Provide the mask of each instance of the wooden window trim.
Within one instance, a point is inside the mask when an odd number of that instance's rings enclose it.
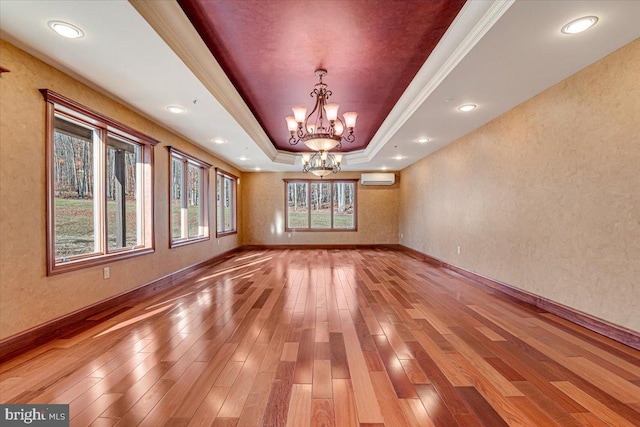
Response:
[[[154,161],[153,148],[159,141],[90,109],[57,93],[47,89],[39,89],[46,103],[45,113],[46,177],[46,271],[49,276],[75,271],[133,257],[155,252],[154,205]],[[56,264],[55,249],[55,191],[53,178],[54,168],[54,118],[56,114],[90,125],[99,129],[105,140],[102,148],[105,153],[109,132],[139,144],[143,147],[141,151],[141,162],[149,167],[143,168],[141,179],[146,183],[144,193],[145,203],[143,216],[144,238],[145,245],[131,249],[123,248],[110,251],[105,241],[107,224],[104,216],[104,212],[100,212],[100,246],[104,251],[80,255],[62,264]],[[106,209],[106,194],[101,190],[95,197],[101,197],[101,210]],[[106,172],[102,166],[100,181],[106,180]]]
[[[238,233],[237,216],[237,202],[238,184],[239,178],[235,175],[228,172],[220,168],[216,167],[215,169],[216,181],[215,190],[216,212],[216,238],[224,237]],[[234,221],[233,226],[233,230],[223,231],[218,231],[218,219],[217,210],[218,208],[217,204],[218,196],[218,182],[219,176],[227,177],[233,180],[234,184],[233,211]],[[222,211],[222,222],[224,225],[224,208]]]
[[[62,111],[73,116],[81,115],[81,120],[87,118],[91,119],[91,124],[107,128],[107,130],[135,137],[138,141],[137,142],[153,146],[157,145],[159,141],[122,123],[121,123],[76,102],[48,89],[40,89],[41,94],[47,103],[58,105],[58,111]]]
[[[356,185],[359,179],[283,179],[284,183],[284,212],[285,232],[358,232],[358,207],[359,203],[358,198],[358,186]],[[354,228],[334,228],[333,219],[333,213],[334,203],[333,199],[334,187],[334,183],[354,183],[354,199],[355,203],[354,212]],[[323,228],[311,228],[311,212],[310,197],[311,191],[310,189],[311,183],[322,183],[325,182],[331,182],[331,227]],[[306,183],[308,186],[307,195],[308,217],[308,227],[304,228],[290,228],[288,224],[288,183]]]
[[[183,164],[187,166],[183,171],[183,185],[186,184],[188,177],[188,168],[189,162],[198,166],[204,172],[201,181],[201,205],[205,211],[203,214],[203,226],[206,230],[206,234],[201,236],[182,238],[174,240],[172,234],[171,212],[172,182],[169,183],[168,194],[169,216],[168,220],[169,226],[169,247],[174,248],[210,240],[211,232],[210,227],[209,190],[209,170],[212,165],[195,157],[188,154],[183,151],[171,146],[167,146],[169,153],[169,182],[172,178],[172,172],[174,155],[180,156],[185,160]],[[188,223],[187,225],[187,237],[188,235]]]

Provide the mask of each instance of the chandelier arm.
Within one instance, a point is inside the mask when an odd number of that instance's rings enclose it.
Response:
[[[331,137],[335,137],[339,136],[336,133],[336,122],[340,122],[342,126],[343,132],[344,135],[344,130],[346,130],[345,124],[341,118],[339,117],[337,117],[335,121],[331,125],[329,135],[330,133]],[[342,135],[340,135],[340,138],[342,138]]]
[[[326,103],[327,96],[327,92],[326,88],[321,88],[318,95],[314,112],[317,108],[318,114],[316,123],[318,126],[315,132],[317,133],[326,130],[324,126],[324,107]]]
[[[311,112],[307,115],[303,124],[303,130],[299,125],[299,130],[303,132],[303,135],[308,132],[308,124],[309,120],[314,113],[319,110],[319,106],[320,108],[320,113],[318,114],[321,114],[321,108],[320,103],[321,95],[317,88],[311,92],[311,97],[313,97],[315,93],[315,95],[316,99],[314,107]],[[315,131],[317,132],[317,128]]]
[[[344,136],[343,134],[343,140],[347,141],[345,142],[353,143],[355,140],[355,136],[353,132],[354,131],[349,131],[348,135]]]

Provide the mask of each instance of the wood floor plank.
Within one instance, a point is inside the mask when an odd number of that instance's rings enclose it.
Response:
[[[357,411],[352,383],[349,379],[333,379],[333,390],[335,414],[336,426],[350,426],[357,425],[358,421],[357,415]]]
[[[83,426],[89,425],[100,416],[101,413],[115,401],[122,397],[122,394],[110,393],[112,394],[104,394],[97,399],[90,405],[79,413],[75,414],[71,413],[71,421],[74,425]]]
[[[295,362],[297,359],[299,344],[298,342],[292,343],[294,342],[288,342],[284,343],[283,350],[281,354],[280,361],[286,361]]]
[[[407,359],[403,360],[400,360],[400,364],[401,364],[409,380],[413,384],[427,384],[430,382],[424,373],[420,368],[417,362],[413,359]]]
[[[275,372],[262,372],[257,375],[252,387],[252,390],[248,397],[243,409],[241,416],[238,421],[237,427],[246,427],[259,425],[267,404],[271,385],[275,376]]]
[[[213,419],[214,421],[229,393],[230,387],[224,387],[214,386],[209,391],[188,423],[189,427],[196,426],[210,426]]]
[[[267,344],[256,344],[249,355],[246,362],[233,385],[230,390],[229,394],[218,415],[220,418],[238,418],[240,417],[246,400],[251,391],[251,387],[258,373],[261,362],[267,347]]]
[[[335,416],[333,406],[333,399],[312,399],[311,418],[311,425],[319,427],[331,427],[336,426],[335,420]]]
[[[317,360],[314,362],[313,375],[313,391],[312,395],[313,399],[333,399],[332,390],[331,362],[328,360]]]
[[[115,425],[119,427],[124,426],[139,425],[143,420],[174,385],[176,381],[170,380],[163,380],[161,379],[156,382],[119,420]]]
[[[291,394],[291,401],[289,405],[289,411],[287,417],[286,427],[305,427],[310,426],[311,422],[312,392],[312,386],[309,384],[293,384]]]
[[[399,401],[395,395],[393,387],[387,375],[383,372],[372,372],[370,374],[376,397],[382,411],[385,425],[396,426],[404,426],[409,424],[405,416]]]
[[[581,426],[590,427],[608,427],[612,424],[607,423],[591,413],[573,413],[572,416],[578,421]]]
[[[350,315],[347,310],[341,310],[340,313],[347,357],[354,393],[358,415],[358,418],[361,423],[383,423],[384,421],[375,394],[363,354],[359,345],[355,344],[358,343],[357,334]]]
[[[388,341],[385,335],[378,335],[373,338],[377,347],[387,374],[390,379],[396,394],[398,398],[405,399],[414,398],[418,398],[417,394],[413,386],[400,362]],[[412,359],[404,359],[408,361]]]
[[[453,416],[451,412],[434,387],[430,384],[423,385],[417,385],[416,389],[419,395],[423,405],[427,412],[430,420],[432,420],[433,424],[437,426],[457,426],[459,424]]]
[[[181,404],[175,410],[172,415],[178,418],[191,418],[214,385],[222,387],[231,387],[233,382],[231,377],[232,375],[234,381],[239,372],[231,370],[230,376],[224,377],[222,381],[218,382],[228,363],[234,351],[237,347],[237,343],[225,343],[218,354],[214,357],[212,361],[207,363],[206,367],[189,388]],[[241,362],[232,362],[235,363],[243,363]]]
[[[0,403],[70,403],[72,425],[109,426],[316,426],[477,426],[524,425],[568,427],[614,425],[640,425],[640,352],[509,296],[485,290],[456,273],[424,263],[395,250],[380,248],[353,249],[274,249],[244,250],[220,263],[190,274],[176,285],[148,298],[135,298],[69,327],[60,337],[0,364]]]
[[[492,341],[506,341],[503,337],[491,329],[483,326],[484,327],[477,327],[475,328],[479,331],[489,339]]]
[[[457,391],[470,405],[473,411],[485,425],[496,426],[506,426],[508,425],[489,403],[482,397],[474,387],[457,387]]]
[[[292,388],[294,380],[295,362],[281,362],[278,367],[270,390],[268,399],[262,422],[264,426],[281,426],[285,424],[287,420],[289,406]]]
[[[422,403],[419,399],[401,399],[400,402],[402,408],[408,421],[410,426],[421,427],[435,427],[435,425],[429,417]]]
[[[559,381],[551,383],[556,387],[573,399],[586,408],[592,413],[602,420],[610,424],[618,426],[634,426],[631,422],[613,411],[584,392],[568,381]]]
[[[544,393],[529,382],[525,381],[515,382],[514,383],[523,393],[527,397],[533,402],[548,416],[558,425],[564,427],[579,427],[580,423],[575,419],[574,414],[576,413],[570,413],[564,410],[554,397],[555,396]]]

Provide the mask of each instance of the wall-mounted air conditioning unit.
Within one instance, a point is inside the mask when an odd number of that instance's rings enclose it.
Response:
[[[362,173],[360,181],[362,185],[393,185],[395,182],[395,173]]]

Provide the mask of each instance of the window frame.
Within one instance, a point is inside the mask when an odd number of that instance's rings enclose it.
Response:
[[[48,89],[39,89],[46,103],[45,115],[46,179],[46,258],[47,276],[69,272],[123,259],[155,252],[154,205],[154,182],[153,178],[154,166],[154,147],[159,141],[59,94]],[[99,212],[93,213],[99,217],[98,230],[94,230],[94,235],[97,239],[101,251],[75,256],[65,262],[59,262],[56,258],[55,235],[55,216],[54,143],[55,121],[56,115],[94,128],[99,134],[100,148],[100,158],[95,160],[102,162],[97,168],[100,181],[93,197],[98,199]],[[131,248],[123,248],[109,249],[108,238],[106,180],[106,156],[109,134],[139,146],[140,150],[142,201],[141,226],[142,245],[137,245]]]
[[[215,171],[216,176],[215,191],[216,219],[216,238],[237,234],[237,198],[239,181],[238,177],[217,167],[216,166]],[[232,223],[233,226],[231,230],[225,230],[219,231],[218,228],[219,223],[218,222],[218,180],[222,177],[223,179],[223,192],[220,199],[222,201],[225,195],[224,192],[224,178],[229,179],[233,182],[232,209],[233,214]],[[225,221],[224,214],[224,207],[222,210],[221,222],[224,226]]]
[[[283,179],[284,183],[284,226],[285,232],[358,232],[357,222],[358,212],[358,188],[357,183],[360,179]],[[335,183],[352,183],[354,186],[354,213],[353,211],[354,224],[353,228],[334,228],[334,197]],[[326,183],[331,182],[331,190],[330,227],[320,228],[312,228],[311,217],[311,183]],[[305,183],[307,186],[307,195],[308,227],[303,227],[293,228],[289,227],[288,194],[288,185],[291,183]]]
[[[212,165],[186,153],[174,147],[168,146],[169,156],[169,189],[168,193],[169,201],[168,205],[169,207],[169,247],[173,248],[204,241],[210,240],[210,223],[209,200],[209,170]],[[201,172],[200,189],[201,198],[200,203],[203,222],[199,227],[203,227],[206,231],[203,235],[192,237],[188,237],[188,216],[181,220],[181,227],[184,226],[186,220],[186,232],[187,238],[183,237],[174,240],[173,236],[172,211],[172,191],[173,163],[174,157],[180,158],[183,163],[183,170],[182,183],[185,192],[188,187],[188,167],[191,165],[199,167]],[[187,204],[187,198],[184,196],[181,208],[185,208],[184,204]]]

